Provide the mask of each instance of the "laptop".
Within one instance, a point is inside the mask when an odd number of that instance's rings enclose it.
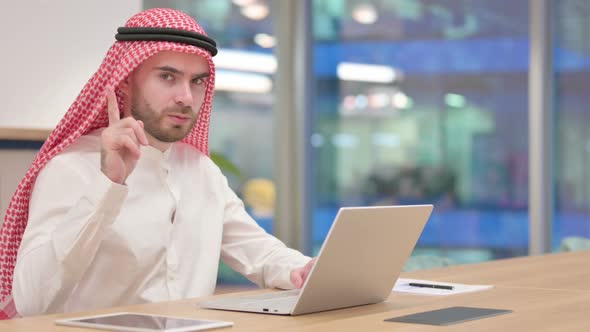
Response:
[[[230,296],[199,303],[202,308],[284,315],[298,315],[383,302],[388,298],[397,279],[413,249],[433,209],[433,205],[410,205],[404,206],[352,207],[341,208],[336,217],[318,255],[316,262],[301,290],[293,290],[252,295]]]

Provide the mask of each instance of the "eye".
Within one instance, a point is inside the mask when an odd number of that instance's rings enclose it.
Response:
[[[162,73],[161,75],[160,73],[160,78],[166,81],[170,81],[173,80],[174,76],[169,73]]]
[[[203,85],[205,82],[205,78],[201,77],[200,78],[196,78],[192,80],[192,83],[196,85]]]

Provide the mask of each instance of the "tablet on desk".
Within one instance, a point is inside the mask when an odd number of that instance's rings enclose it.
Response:
[[[56,320],[55,324],[60,325],[89,328],[102,329],[113,331],[132,332],[179,332],[198,331],[232,326],[233,322],[174,317],[154,315],[122,312],[103,315],[90,316]]]

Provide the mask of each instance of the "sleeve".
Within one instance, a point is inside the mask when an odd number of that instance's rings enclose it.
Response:
[[[306,256],[295,250],[288,248],[283,242],[266,232],[249,216],[244,207],[243,203],[231,189],[224,178],[224,184],[226,196],[221,255],[222,260],[231,267],[259,286],[265,288],[274,288],[291,289],[295,287],[290,280],[290,272],[294,269],[304,266],[311,258]]]
[[[86,173],[83,165],[64,161],[57,157],[47,164],[39,174],[35,183],[30,202],[28,223],[20,246],[14,272],[12,293],[18,312],[23,316],[61,311],[67,299],[75,288],[77,283],[89,267],[100,245],[106,228],[114,222],[126,197],[128,191],[126,186],[113,183],[102,172],[91,169]]]

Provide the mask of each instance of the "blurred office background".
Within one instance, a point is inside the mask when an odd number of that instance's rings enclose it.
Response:
[[[227,173],[233,188],[243,198],[249,211],[262,227],[310,255],[316,255],[338,210],[342,206],[434,203],[435,209],[413,254],[460,264],[559,250],[564,237],[590,237],[590,6],[587,0],[196,0],[101,1],[99,18],[114,12],[118,25],[141,8],[168,7],[180,9],[192,15],[218,43],[216,91],[210,137],[211,149],[235,163],[241,174]],[[2,110],[0,127],[50,129],[59,119],[84,83],[75,82],[51,106],[31,104],[27,114],[45,114],[19,118],[15,109]],[[98,22],[104,42],[94,48],[94,63],[72,63],[68,68],[83,64],[86,77],[98,67],[117,25]],[[13,140],[9,134],[2,142],[3,153],[35,149],[35,139]],[[73,1],[37,1],[24,1],[31,6],[73,6],[88,12]],[[33,95],[25,80],[14,86],[6,76],[2,93],[22,89]],[[42,81],[42,94],[60,93],[60,86]],[[239,283],[244,281],[224,269],[220,281]],[[16,185],[12,178],[3,181],[15,186],[1,196],[3,211]],[[53,63],[43,63],[43,55],[37,53],[37,61],[50,68]],[[66,52],[74,55],[81,50],[73,47]],[[16,106],[23,102],[7,96]],[[1,52],[18,52],[9,47]]]

